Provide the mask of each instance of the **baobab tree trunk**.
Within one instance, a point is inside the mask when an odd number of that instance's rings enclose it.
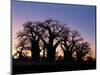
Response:
[[[20,48],[22,49],[18,52],[19,54],[19,60],[22,61],[23,61],[24,57],[22,54],[23,48]]]
[[[55,49],[54,48],[49,46],[47,50],[47,58],[49,63],[55,63]]]
[[[77,62],[78,64],[82,64],[83,62],[82,55],[77,52]]]
[[[65,51],[64,54],[64,63],[66,63],[70,64],[72,61],[72,53],[70,52]]]
[[[68,49],[70,49],[70,46],[67,46],[65,41],[64,47],[65,45],[65,49],[61,46],[62,49],[64,53],[64,63],[71,63],[72,61],[72,52]]]
[[[40,62],[40,50],[38,45],[35,41],[34,43],[33,41],[31,49],[32,54],[32,58],[31,56],[33,62],[37,62],[36,63]]]

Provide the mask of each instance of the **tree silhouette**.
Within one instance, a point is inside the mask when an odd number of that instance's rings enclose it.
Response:
[[[64,53],[64,62],[68,62],[68,63],[72,62],[72,55],[75,50],[74,48],[75,48],[76,43],[77,43],[82,40],[83,40],[80,36],[78,32],[76,31],[70,31],[70,29],[69,28],[65,28],[64,32],[62,33],[63,35],[62,34],[63,42],[61,43],[61,47]]]
[[[55,61],[55,52],[57,47],[61,41],[60,35],[63,30],[64,26],[65,25],[60,22],[61,21],[49,19],[43,22],[44,23],[39,23],[39,26],[43,29],[45,29],[45,36],[40,37],[44,44],[44,48],[46,48],[47,50],[47,61],[50,63],[54,63]],[[44,50],[45,50],[46,49],[44,49]]]
[[[83,42],[81,43],[76,45],[76,47],[77,59],[78,63],[83,63],[84,56],[90,52],[91,48],[90,49],[90,44],[87,42]]]
[[[89,43],[87,42],[83,42],[83,37],[82,39],[78,31],[75,30],[73,31],[63,23],[57,20],[52,19],[48,19],[44,21],[42,21],[30,22],[30,21],[23,24],[23,30],[18,32],[17,35],[18,42],[19,42],[16,48],[20,48],[20,51],[16,52],[15,56],[17,54],[19,54],[19,58],[23,59],[23,55],[25,58],[25,56],[22,51],[25,50],[30,50],[32,54],[31,59],[34,62],[40,62],[40,58],[43,62],[51,63],[55,63],[56,59],[55,60],[56,56],[56,50],[58,46],[60,46],[62,51],[63,51],[64,54],[63,61],[65,63],[71,63],[73,62],[73,58],[72,55],[75,51],[76,53],[78,63],[82,63],[83,61],[84,56],[91,50],[89,46]],[[40,53],[41,51],[43,55],[41,56],[40,57]],[[61,55],[59,59],[62,59]],[[62,61],[62,60],[59,60],[59,62]]]
[[[40,52],[39,43],[40,39],[34,32],[34,31],[41,35],[42,34],[40,30],[39,26],[36,25],[36,23],[31,22],[27,22],[24,24],[23,25],[24,28],[23,31],[18,33],[17,36],[19,39],[25,39],[23,38],[28,39],[24,41],[28,42],[26,44],[27,48],[28,46],[29,48],[30,49],[32,53],[32,58],[31,56],[32,60],[32,61],[37,62],[39,62],[40,58]],[[24,42],[24,44],[25,44],[25,43]]]
[[[16,48],[17,52],[13,55],[13,57],[16,56],[18,56],[20,61],[24,59],[26,56],[23,52],[23,50],[24,50],[29,47],[25,47],[26,43],[26,40],[28,39],[24,38],[22,39],[18,39],[20,40],[17,45]],[[21,32],[20,31],[20,33],[21,33]]]

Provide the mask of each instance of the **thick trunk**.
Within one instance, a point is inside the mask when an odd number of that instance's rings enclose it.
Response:
[[[73,52],[69,51],[70,46],[67,46],[66,42],[65,45],[64,45],[66,49],[63,49],[63,46],[62,48],[64,53],[64,63],[71,63],[72,61],[72,53]]]
[[[48,63],[55,63],[55,49],[52,47],[48,47],[47,50],[47,55]]]
[[[64,54],[64,63],[69,63],[67,64],[72,63],[72,53],[68,52],[67,52],[65,53]]]
[[[37,63],[38,62],[40,61],[40,50],[38,44],[34,43],[32,43],[32,49],[31,47],[32,57],[32,61]]]
[[[82,56],[79,54],[77,54],[77,62],[78,64],[82,64],[83,62]]]
[[[22,54],[23,49],[23,47],[19,53],[19,60],[22,61],[23,61],[24,57]]]
[[[50,38],[48,39],[50,39],[49,42],[48,46],[47,47],[47,59],[48,63],[54,63],[55,61],[55,49],[53,45],[53,42],[54,38],[52,37]]]

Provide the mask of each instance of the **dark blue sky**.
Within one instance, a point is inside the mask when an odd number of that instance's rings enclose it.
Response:
[[[96,12],[96,7],[94,6],[90,6],[76,5],[60,4],[50,4],[40,3],[28,2],[24,2],[16,1],[18,2],[13,1],[12,8],[12,16],[13,32],[14,36],[13,37],[17,36],[16,35],[16,31],[17,32],[22,28],[22,24],[26,22],[27,21],[39,21],[37,20],[41,21],[40,20],[42,21],[46,19],[51,18],[56,19],[62,21],[62,22],[67,24],[67,26],[71,28],[73,30],[78,30],[83,38],[87,41],[89,41],[92,45],[93,47],[94,45],[93,49],[95,46],[94,47],[95,41],[95,26],[96,22],[95,20],[96,14],[95,16]]]

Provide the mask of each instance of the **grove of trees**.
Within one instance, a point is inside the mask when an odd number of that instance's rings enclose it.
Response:
[[[18,45],[17,43],[16,49],[20,49],[19,51],[15,53],[15,55],[19,54],[18,59],[18,60],[22,61],[26,59],[24,58],[27,57],[23,52],[23,50],[30,50],[31,52],[31,61],[37,63],[42,63],[40,62],[47,63],[55,63],[57,62],[56,57],[56,52],[57,48],[59,48],[60,47],[63,52],[63,59],[60,61],[63,63],[70,63],[75,61],[73,55],[74,52],[75,54],[76,63],[82,63],[84,62],[84,58],[86,55],[87,53],[88,55],[91,50],[90,45],[87,41],[85,42],[78,31],[74,30],[72,30],[65,24],[60,21],[53,19],[52,20],[51,18],[41,22],[39,21],[34,22],[30,21],[23,24],[23,30],[18,32],[17,35]],[[41,51],[43,55],[41,57],[40,53]],[[42,61],[39,60],[43,59],[42,60]]]

